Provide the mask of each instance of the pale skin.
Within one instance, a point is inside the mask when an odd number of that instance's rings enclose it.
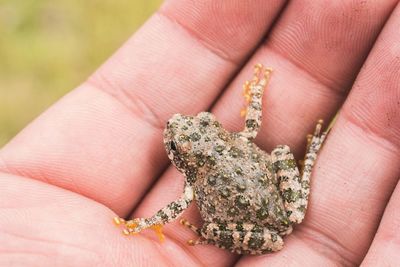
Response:
[[[210,0],[196,6],[196,13],[191,12],[193,3],[170,0],[137,34],[86,82],[39,117],[0,151],[0,265],[77,266],[138,266],[142,265],[231,266],[266,266],[377,266],[380,262],[393,267],[399,262],[398,253],[400,217],[397,210],[399,204],[398,169],[400,140],[399,95],[400,50],[399,45],[400,11],[395,1],[325,3],[320,5],[296,0],[289,3],[262,1],[216,8]],[[187,240],[196,236],[177,222],[164,227],[165,242],[161,243],[151,230],[127,238],[109,221],[115,216],[126,218],[147,218],[182,194],[183,178],[169,164],[162,145],[162,130],[165,122],[175,113],[191,114],[210,109],[229,131],[240,131],[244,121],[238,114],[243,105],[239,87],[252,71],[252,65],[263,61],[274,68],[274,78],[264,96],[265,108],[262,126],[254,142],[269,152],[279,144],[288,144],[298,159],[304,152],[306,134],[311,132],[319,118],[330,121],[340,106],[344,104],[319,156],[313,172],[309,205],[306,218],[285,241],[285,247],[280,252],[260,257],[248,256],[240,257],[212,246],[187,246]],[[187,220],[199,226],[199,214],[190,207],[184,215]]]

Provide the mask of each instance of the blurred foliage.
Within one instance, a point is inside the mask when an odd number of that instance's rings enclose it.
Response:
[[[0,147],[11,138],[29,122],[59,98],[82,82],[134,32],[161,4],[161,0],[121,0],[117,1],[105,0],[88,1],[68,0],[0,0]]]

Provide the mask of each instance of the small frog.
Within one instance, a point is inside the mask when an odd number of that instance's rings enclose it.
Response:
[[[124,234],[135,234],[147,228],[153,228],[162,237],[161,226],[179,217],[194,199],[198,207],[204,223],[201,228],[197,228],[184,219],[180,220],[182,224],[188,227],[198,235],[198,240],[188,240],[189,245],[212,244],[239,254],[263,254],[280,250],[283,246],[283,237],[291,233],[293,225],[301,223],[306,212],[310,190],[310,176],[318,152],[328,132],[321,133],[322,119],[317,123],[313,136],[309,134],[305,158],[300,172],[288,146],[284,145],[277,146],[269,155],[253,143],[261,124],[263,91],[270,77],[271,69],[266,69],[260,64],[256,64],[254,78],[244,84],[244,94],[248,104],[245,113],[245,126],[241,132],[230,133],[222,127],[213,114],[204,111],[194,116],[175,114],[167,123],[164,133],[164,144],[169,158],[179,171],[184,175],[185,183],[182,196],[159,211],[151,218],[138,218],[128,221],[115,217],[115,223],[125,225]]]

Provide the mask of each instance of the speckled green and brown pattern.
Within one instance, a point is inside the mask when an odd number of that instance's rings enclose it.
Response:
[[[262,95],[271,71],[265,70],[264,77],[260,78],[262,66],[256,66],[256,75],[251,82],[247,82],[249,103],[245,120],[245,126],[243,132],[233,133],[227,132],[211,113],[202,112],[195,116],[176,114],[168,121],[164,134],[164,142],[168,155],[172,162],[185,177],[185,186],[183,196],[167,206],[148,219],[134,219],[128,231],[135,233],[154,225],[161,225],[171,221],[180,216],[194,198],[204,222],[203,227],[197,228],[187,222],[183,223],[199,235],[198,239],[190,244],[212,244],[239,254],[262,254],[279,250],[283,247],[282,237],[291,233],[293,224],[299,224],[305,216],[310,190],[310,174],[318,152],[327,133],[321,133],[321,121],[317,124],[314,135],[309,139],[302,174],[298,170],[296,162],[288,146],[277,146],[270,155],[263,151],[252,142],[260,128],[262,111],[261,106]]]

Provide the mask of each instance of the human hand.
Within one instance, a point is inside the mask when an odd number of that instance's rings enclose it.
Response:
[[[375,266],[383,261],[388,265],[400,262],[398,254],[400,214],[396,209],[400,202],[400,188],[394,191],[399,175],[400,126],[399,105],[400,36],[396,33],[400,26],[400,6],[391,14],[396,1],[364,2],[291,2],[285,6],[283,1],[231,1],[222,3],[214,1],[186,2],[170,0],[105,64],[84,83],[62,99],[38,118],[0,151],[0,246],[2,250],[0,265],[75,266],[142,266],[185,265],[227,266],[236,263],[240,266],[287,265],[321,266],[356,265]],[[184,178],[169,164],[162,142],[162,130],[167,119],[174,113],[193,114],[210,109],[229,131],[241,130],[243,122],[239,115],[243,102],[240,89],[243,81],[251,76],[252,67],[257,61],[275,69],[264,98],[264,120],[256,143],[269,152],[276,144],[288,144],[301,160],[307,134],[319,118],[330,121],[344,102],[343,107],[318,159],[312,178],[310,203],[305,221],[286,238],[284,250],[270,255],[241,257],[211,246],[187,246],[186,241],[194,235],[176,222],[165,226],[166,241],[160,244],[152,231],[125,238],[111,222],[114,216],[129,217],[148,217],[181,194]],[[201,220],[193,205],[183,216],[196,224]]]

